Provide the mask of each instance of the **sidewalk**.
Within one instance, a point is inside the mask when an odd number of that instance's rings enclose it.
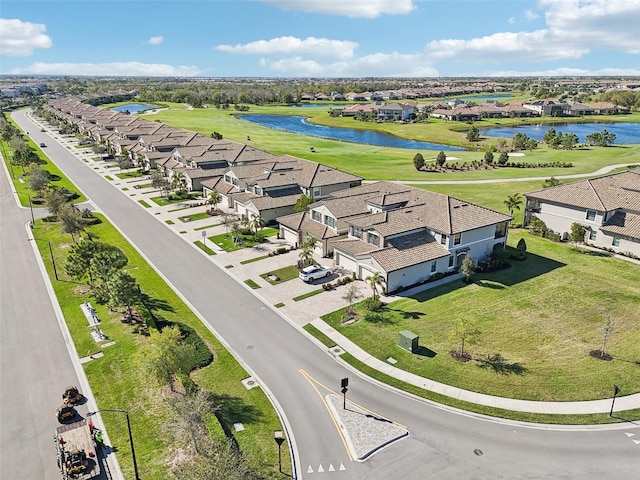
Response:
[[[368,366],[380,372],[412,385],[459,400],[481,405],[508,410],[542,414],[582,414],[609,413],[612,405],[612,399],[571,402],[552,402],[520,400],[494,396],[468,391],[441,383],[404,371],[373,357],[319,318],[311,322],[313,326],[333,340],[343,350]],[[614,412],[640,408],[640,394],[618,397],[615,399]]]

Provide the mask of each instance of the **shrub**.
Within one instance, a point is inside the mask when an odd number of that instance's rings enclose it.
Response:
[[[278,247],[276,250],[277,254],[283,254],[287,252],[287,248],[285,247]]]
[[[362,303],[364,308],[369,311],[375,312],[379,311],[382,307],[382,304],[380,300],[376,296],[376,299],[370,298],[365,299]]]
[[[523,251],[520,251],[510,254],[510,259],[512,259],[518,261],[522,261],[526,260],[527,257],[525,252]]]
[[[526,242],[524,238],[520,238],[520,239],[518,242],[516,247],[517,249],[518,250],[522,252],[526,252],[527,246],[526,247]]]

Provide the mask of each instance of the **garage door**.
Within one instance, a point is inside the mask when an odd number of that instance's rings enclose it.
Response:
[[[347,256],[341,255],[337,252],[335,254],[336,261],[336,265],[353,272],[357,272],[357,262]]]
[[[285,240],[295,246],[298,247],[298,233],[290,230],[283,227],[281,227],[281,234],[284,239]]]

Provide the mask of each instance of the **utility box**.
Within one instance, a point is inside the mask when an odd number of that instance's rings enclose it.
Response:
[[[419,344],[419,336],[407,330],[399,331],[398,338],[398,346],[412,353],[418,352]]]

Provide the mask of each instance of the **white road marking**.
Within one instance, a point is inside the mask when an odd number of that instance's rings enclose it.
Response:
[[[335,471],[335,469],[333,465],[331,463],[328,470],[329,471]]]
[[[635,436],[635,433],[624,432],[626,433],[624,434],[628,436],[626,437],[630,437]]]
[[[310,465],[309,466],[309,467],[307,471],[307,473],[314,473],[314,471]]]
[[[322,465],[319,466],[317,471],[320,473],[323,473],[324,471],[324,467],[323,469]]]
[[[343,464],[344,463],[340,463],[340,465],[339,470],[342,471],[346,470],[346,469]]]

